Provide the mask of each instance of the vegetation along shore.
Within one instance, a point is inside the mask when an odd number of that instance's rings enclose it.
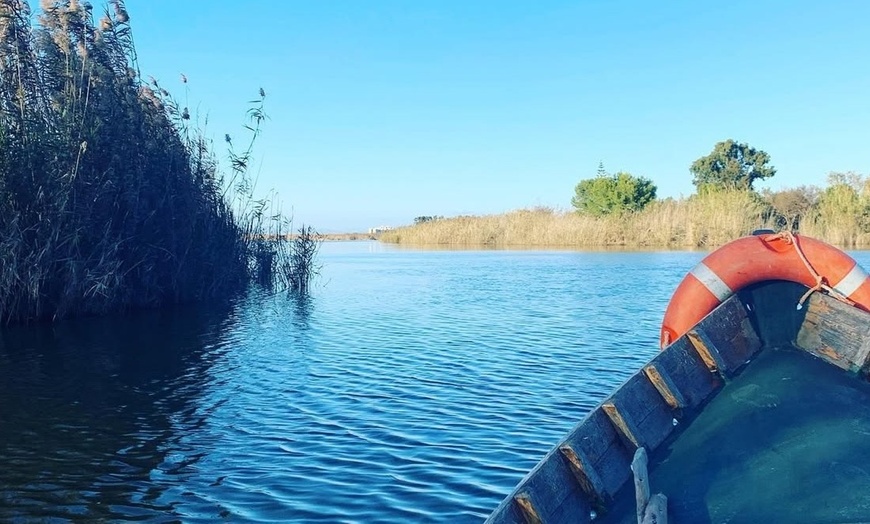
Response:
[[[685,198],[656,199],[656,187],[651,180],[626,173],[608,174],[600,164],[597,176],[578,182],[569,212],[544,208],[523,209],[496,215],[450,217],[418,217],[413,225],[384,232],[378,238],[384,242],[421,245],[463,245],[676,248],[713,248],[759,228],[800,232],[846,248],[870,247],[870,178],[854,173],[829,173],[826,187],[806,186],[775,191],[755,191],[753,182],[774,176],[775,171],[767,154],[748,145],[728,140],[716,144],[711,154],[694,161],[690,169],[697,192]]]
[[[317,245],[313,230],[305,227],[292,243],[276,240],[290,228],[274,196],[255,200],[248,172],[254,144],[264,118],[265,91],[248,109],[247,137],[225,137],[231,166],[222,171],[214,146],[201,132],[194,117],[157,82],[144,80],[137,63],[129,15],[123,0],[111,0],[102,13],[86,2],[43,0],[35,21],[26,0],[0,0],[0,320],[6,323],[233,297],[254,282],[304,291],[313,272]]]

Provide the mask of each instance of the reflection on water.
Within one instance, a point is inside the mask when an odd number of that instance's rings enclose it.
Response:
[[[482,520],[538,460],[581,416],[656,352],[658,326],[670,292],[704,253],[601,253],[566,251],[406,251],[374,243],[336,243],[323,246],[323,282],[308,299],[253,294],[236,303],[0,330],[0,521],[75,518],[111,521],[123,519],[202,521],[393,522],[474,522]]]
[[[134,518],[171,512],[176,502],[173,492],[195,468],[204,451],[184,445],[185,437],[203,426],[217,407],[207,399],[207,391],[216,386],[210,371],[228,348],[221,344],[220,335],[230,316],[230,307],[208,309],[177,308],[122,317],[84,320],[24,328],[8,328],[0,332],[0,448],[5,466],[0,469],[0,518],[5,521],[18,517],[28,519],[84,515],[96,519]]]

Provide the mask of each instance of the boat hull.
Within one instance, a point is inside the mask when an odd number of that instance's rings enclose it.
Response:
[[[763,362],[762,355],[785,348],[793,348],[854,381],[866,378],[870,351],[870,314],[819,293],[813,293],[800,311],[794,307],[808,287],[788,282],[765,282],[740,291],[728,299],[660,353],[593,410],[552,449],[490,516],[487,522],[504,523],[618,522],[619,499],[633,493],[631,462],[636,450],[642,447],[651,453],[650,482],[655,493],[659,488],[655,484],[664,455],[691,430],[709,424],[703,415],[723,391],[756,361]],[[706,504],[704,497],[695,500],[669,482],[669,506]],[[857,419],[870,419],[870,410],[854,414]],[[768,408],[749,404],[762,416]],[[829,465],[820,464],[818,468],[830,470]],[[831,517],[840,515],[833,507]]]

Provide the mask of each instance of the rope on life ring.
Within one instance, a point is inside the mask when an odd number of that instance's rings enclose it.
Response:
[[[855,260],[841,250],[822,241],[788,232],[772,233],[760,232],[734,240],[709,254],[689,272],[673,294],[663,319],[660,342],[662,349],[681,336],[716,307],[736,292],[752,284],[772,280],[785,280],[805,285],[810,289],[798,300],[797,308],[801,309],[813,292],[822,291],[843,302],[870,312],[870,276]]]

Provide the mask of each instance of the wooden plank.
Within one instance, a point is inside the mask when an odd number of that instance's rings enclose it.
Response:
[[[527,524],[544,524],[538,512],[534,506],[528,493],[524,492],[514,496],[514,500],[519,508]]]
[[[625,382],[610,398],[604,405],[611,403],[617,405],[621,413],[635,426],[640,430],[643,422],[652,414],[657,411],[671,412],[670,408],[644,373],[636,373]],[[650,447],[642,435],[638,435],[640,445]]]
[[[601,406],[612,422],[618,433],[623,439],[629,447],[637,448],[639,446],[638,439],[639,429],[631,419],[626,419],[612,401],[607,401]]]
[[[570,468],[581,488],[588,497],[594,506],[603,506],[608,496],[603,480],[597,472],[589,459],[582,451],[573,449],[569,444],[563,444],[559,449],[568,462]]]
[[[808,301],[806,315],[797,336],[796,345],[801,348],[841,368],[866,374],[868,370],[868,356],[870,356],[870,314],[848,305],[821,293],[813,293]]]
[[[613,496],[630,476],[629,466],[631,454],[622,441],[603,409],[599,407],[589,414],[583,422],[570,433],[560,447],[567,447],[573,450],[583,468],[587,473],[596,494],[590,494],[590,499],[607,501]],[[566,457],[570,468],[570,460]],[[578,485],[582,485],[578,478]]]
[[[526,479],[523,486],[523,490],[515,499],[520,506],[527,521],[533,523],[535,518],[539,518],[541,522],[549,524],[559,524],[564,521],[563,517],[570,514],[572,518],[569,522],[588,522],[590,517],[591,503],[575,479],[566,460],[560,452],[551,452],[538,467],[533,475]],[[524,496],[526,500],[521,500]]]
[[[650,491],[647,466],[648,466],[648,458],[645,448],[639,447],[635,454],[631,466],[634,477],[635,492],[636,498],[636,511],[638,524],[643,524],[645,511],[649,501],[650,495]]]
[[[600,407],[592,411],[583,422],[569,436],[565,442],[584,454],[593,465],[599,463],[607,451],[619,438],[609,419]]]
[[[701,405],[709,396],[723,385],[723,381],[717,373],[713,373],[708,367],[686,337],[682,337],[656,356],[646,368],[654,367],[657,373],[667,382],[667,386],[678,400],[681,409],[676,411],[675,418],[681,418],[683,409],[693,409]],[[663,396],[667,402],[667,397]]]
[[[600,461],[594,465],[603,482],[608,496],[613,497],[630,477],[630,463],[631,453],[628,451],[620,438],[616,438],[610,447],[608,447]]]
[[[642,524],[667,524],[668,520],[667,513],[667,497],[663,494],[659,493],[652,496],[650,499],[645,512]]]
[[[707,335],[694,329],[685,334],[691,344],[710,371],[724,374],[727,370],[727,365],[719,353],[718,350],[706,336]]]
[[[653,364],[649,364],[643,370],[646,376],[669,406],[674,409],[681,409],[687,405],[685,400],[668,373],[659,369]]]
[[[693,330],[704,344],[716,348],[721,359],[719,369],[730,374],[738,370],[750,360],[761,348],[761,342],[753,327],[745,306],[737,297],[731,297],[700,322]]]
[[[654,450],[673,430],[674,411],[659,393],[645,373],[636,373],[617,390],[610,399],[604,402],[602,407],[630,448],[644,447]]]

